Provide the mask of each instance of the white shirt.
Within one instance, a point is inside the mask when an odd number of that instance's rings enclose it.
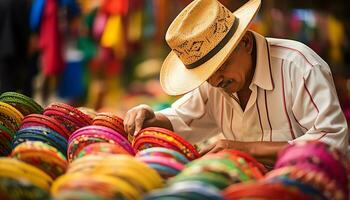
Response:
[[[244,111],[241,107],[236,93],[231,97],[221,89],[213,87],[206,82],[196,89],[188,93],[172,104],[171,108],[160,111],[168,117],[175,131],[193,144],[221,133],[228,139],[238,141],[286,141],[291,142],[301,140],[320,140],[336,146],[345,152],[348,139],[347,124],[339,103],[329,66],[317,54],[304,44],[294,41],[281,39],[267,38],[253,32],[256,40],[257,57],[255,72],[250,87],[252,93]]]

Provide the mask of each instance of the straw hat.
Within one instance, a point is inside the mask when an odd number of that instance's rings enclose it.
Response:
[[[166,41],[172,50],[164,61],[160,73],[160,82],[165,92],[171,95],[180,95],[188,92],[198,87],[212,75],[225,61],[240,41],[246,31],[249,24],[257,12],[261,4],[261,0],[251,0],[234,12],[231,12],[216,0],[194,0],[177,16],[168,29],[166,35]]]

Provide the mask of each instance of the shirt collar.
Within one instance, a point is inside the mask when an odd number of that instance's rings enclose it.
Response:
[[[261,35],[255,32],[251,31],[255,37],[256,45],[257,56],[255,72],[252,81],[251,85],[254,84],[261,88],[266,90],[270,90],[274,89],[274,84],[272,76],[271,67],[271,62],[270,57],[269,48],[266,38]]]

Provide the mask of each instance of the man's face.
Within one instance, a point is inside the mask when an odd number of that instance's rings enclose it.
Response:
[[[250,79],[252,71],[252,66],[251,55],[242,41],[241,41],[236,48],[222,66],[208,79],[208,83],[215,87],[221,87],[225,92],[229,94],[237,92],[244,88],[246,89],[250,84]]]

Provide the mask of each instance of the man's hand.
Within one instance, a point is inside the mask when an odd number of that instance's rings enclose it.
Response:
[[[124,118],[124,128],[128,135],[135,135],[142,129],[145,122],[146,121],[152,121],[156,120],[156,116],[154,112],[150,106],[143,104],[141,104],[129,110]]]
[[[248,154],[247,149],[243,148],[245,147],[244,142],[238,142],[230,140],[224,139],[222,139],[218,141],[217,142],[210,145],[200,151],[200,155],[202,156],[209,153],[216,153],[223,150],[229,149],[233,149],[246,152]]]

